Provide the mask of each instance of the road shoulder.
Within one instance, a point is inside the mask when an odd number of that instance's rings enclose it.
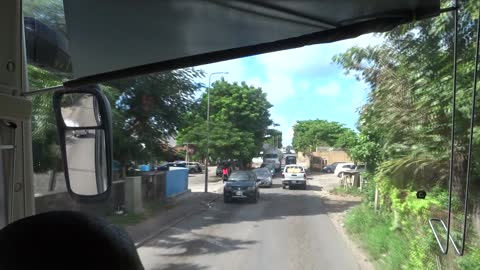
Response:
[[[195,193],[186,194],[176,201],[171,203],[171,205],[164,210],[157,213],[153,216],[137,224],[124,227],[134,242],[137,248],[141,246],[165,230],[184,220],[186,218],[201,211],[208,209],[210,203],[219,198],[219,194],[215,193],[199,193],[195,192]]]
[[[330,183],[325,187],[317,181],[313,180],[312,184],[318,188],[314,192],[321,197],[323,204],[328,215],[334,225],[336,230],[340,234],[351,251],[357,262],[360,270],[374,270],[375,268],[368,256],[366,252],[362,249],[360,245],[350,238],[344,226],[345,216],[350,209],[361,204],[361,197],[346,195],[338,195],[330,193],[330,190],[337,184]]]

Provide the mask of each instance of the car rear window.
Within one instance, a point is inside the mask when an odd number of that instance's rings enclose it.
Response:
[[[301,167],[297,167],[297,166],[295,167],[287,167],[286,170],[287,173],[298,173],[303,172],[303,168]]]
[[[253,180],[253,178],[250,174],[244,173],[234,173],[229,177],[228,181],[249,181]]]

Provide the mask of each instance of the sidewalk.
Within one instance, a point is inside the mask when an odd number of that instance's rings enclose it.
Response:
[[[180,222],[186,218],[205,209],[210,202],[219,198],[220,194],[211,192],[207,193],[199,192],[189,192],[179,197],[167,208],[159,212],[154,216],[144,221],[137,224],[128,226],[125,228],[137,247],[141,246],[146,242],[160,233],[164,230]]]

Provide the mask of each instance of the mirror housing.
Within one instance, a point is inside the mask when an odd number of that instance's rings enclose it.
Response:
[[[103,201],[108,198],[112,184],[112,129],[110,105],[106,97],[102,94],[98,85],[57,91],[53,95],[53,103],[59,141],[63,163],[64,174],[68,191],[73,198],[81,202]]]

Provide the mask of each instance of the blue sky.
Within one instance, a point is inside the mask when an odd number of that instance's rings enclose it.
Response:
[[[228,71],[229,75],[224,75],[225,80],[232,82],[238,82],[245,81],[247,84],[262,88],[267,94],[267,98],[274,105],[270,110],[273,122],[281,124],[279,128],[283,133],[283,145],[290,145],[293,135],[293,126],[297,120],[322,119],[340,122],[353,129],[358,118],[357,108],[364,103],[368,90],[367,84],[356,81],[354,77],[345,75],[343,69],[331,61],[333,56],[346,50],[354,45],[363,46],[374,45],[381,42],[381,38],[369,34],[356,38],[333,43],[308,46],[301,48],[238,59],[205,65],[197,67],[207,72],[207,76],[202,82],[207,86],[209,73],[221,71]],[[212,81],[220,79],[221,75],[213,75]]]

